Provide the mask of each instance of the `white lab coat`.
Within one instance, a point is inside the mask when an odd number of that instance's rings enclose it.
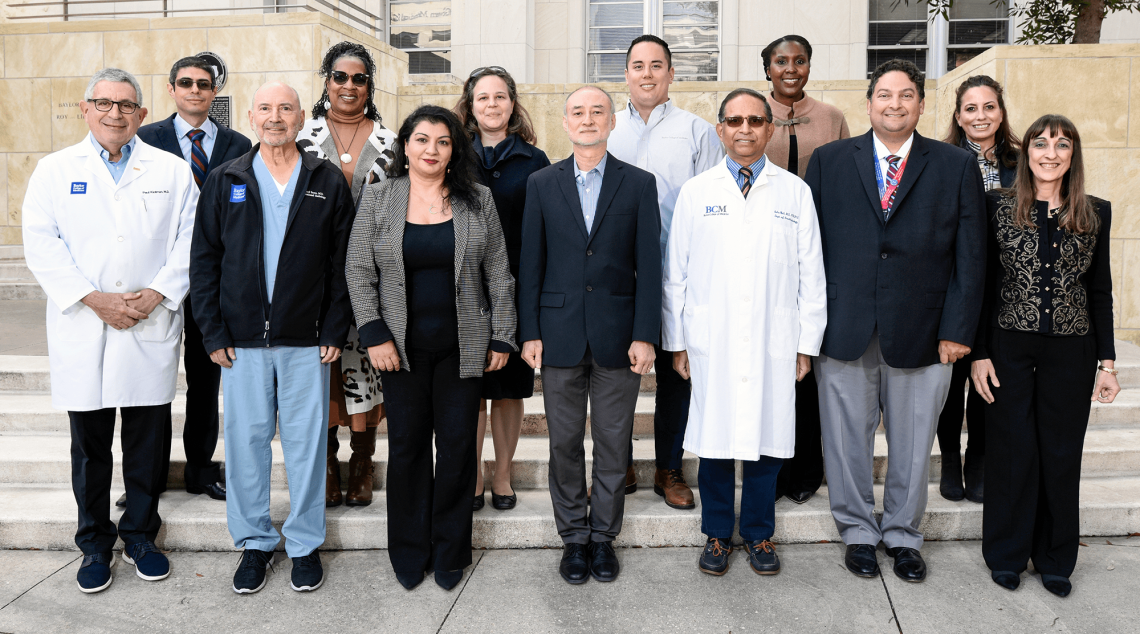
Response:
[[[189,288],[188,269],[194,217],[199,193],[187,161],[144,143],[136,136],[134,149],[118,185],[89,138],[40,160],[29,181],[22,210],[24,251],[27,265],[47,295],[47,328],[53,408],[87,412],[103,408],[160,405],[174,400],[183,319],[182,302]],[[106,325],[81,299],[92,291],[131,292],[151,288],[165,297],[147,319],[120,332]]]
[[[670,351],[688,350],[693,393],[683,448],[705,458],[756,460],[762,455],[786,459],[794,454],[796,352],[813,356],[819,353],[826,323],[826,287],[819,229],[811,191],[803,181],[769,161],[756,177],[746,201],[723,160],[713,168],[691,179],[682,187],[674,213],[663,284],[663,349]]]

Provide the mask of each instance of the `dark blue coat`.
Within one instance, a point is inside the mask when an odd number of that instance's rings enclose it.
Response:
[[[217,125],[218,130],[208,167],[209,172],[224,163],[237,158],[249,152],[252,147],[251,141],[242,134],[231,129],[220,125],[217,121],[210,119]],[[143,142],[173,154],[185,160],[176,135],[173,121],[176,114],[157,122],[140,127],[137,134]]]
[[[865,352],[876,329],[884,359],[893,368],[917,368],[939,363],[938,341],[947,340],[969,346],[974,342],[984,288],[986,258],[986,215],[982,181],[975,155],[949,144],[915,135],[891,213],[884,217],[876,183],[872,131],[863,135],[830,143],[814,150],[804,179],[811,188],[820,223],[828,296],[828,319],[821,354],[844,361],[856,360]]]
[[[611,154],[607,158],[592,231],[587,233],[574,176],[573,156],[529,176],[524,214],[519,285],[519,341],[542,340],[544,366],[572,367],[582,360],[588,347],[599,366],[613,368],[631,365],[627,351],[634,340],[657,344],[660,336],[662,281],[660,245],[660,218],[656,181],[654,175],[617,159]]]
[[[531,174],[551,165],[547,155],[540,149],[526,142],[515,134],[510,134],[506,139],[492,149],[486,151],[477,138],[474,143],[481,182],[491,190],[504,235],[511,274],[517,281],[519,274],[519,266],[522,242],[522,223],[528,180]]]

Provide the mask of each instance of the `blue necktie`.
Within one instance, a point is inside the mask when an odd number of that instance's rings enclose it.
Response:
[[[208,170],[208,164],[209,160],[205,153],[202,143],[202,139],[205,135],[204,131],[200,129],[194,129],[187,134],[192,143],[190,164],[196,184],[200,188],[205,180]]]

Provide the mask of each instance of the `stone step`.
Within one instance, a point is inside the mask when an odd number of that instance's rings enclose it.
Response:
[[[47,355],[0,355],[0,396],[6,392],[39,393],[50,393],[50,364]],[[649,373],[643,375],[640,388],[641,392],[654,392],[656,388],[655,372],[651,369]],[[186,388],[184,366],[180,359],[177,387],[178,393],[184,393]],[[541,371],[537,371],[535,379],[534,388],[536,394],[542,393]],[[1137,373],[1137,386],[1140,386],[1140,373]]]
[[[0,300],[42,300],[47,299],[46,294],[36,282],[0,278]]]
[[[24,258],[24,250],[23,245],[0,245],[0,260],[18,260],[22,261]]]
[[[68,484],[71,478],[70,437],[65,434],[32,434],[13,432],[0,435],[0,484]],[[1140,476],[1140,429],[1093,429],[1085,436],[1081,478]],[[549,439],[542,437],[522,437],[519,442],[512,466],[512,486],[519,490],[548,488],[549,460]],[[641,436],[634,439],[634,467],[641,487],[652,488],[655,467],[653,436]],[[173,442],[168,485],[171,489],[184,487],[185,454],[181,440],[176,437]],[[386,474],[388,452],[387,437],[379,436],[374,460],[374,489],[382,490]],[[884,434],[877,434],[875,440],[874,478],[877,483],[884,480],[887,464],[887,444]],[[272,441],[273,458],[271,476],[273,486],[284,487],[287,481],[283,456],[279,440]],[[495,472],[494,440],[489,435],[485,438],[483,452],[483,470],[488,483]],[[683,463],[685,477],[691,486],[696,486],[699,458],[686,451]],[[342,431],[339,455],[343,483],[347,482],[350,452],[346,431]],[[937,482],[940,476],[941,453],[936,441],[931,454],[930,482]],[[114,482],[121,482],[121,446],[117,437],[113,444]],[[585,440],[586,473],[592,470],[592,440]],[[220,440],[215,455],[219,462],[224,461],[224,442]],[[967,445],[967,435],[962,435],[962,446]]]
[[[44,433],[68,432],[70,428],[67,412],[52,409],[50,394],[9,392],[0,394],[0,433],[16,431]],[[542,396],[538,395],[524,400],[524,417],[522,435],[546,436],[546,421]],[[637,400],[634,428],[635,435],[651,434],[653,430],[654,393],[642,393]],[[172,423],[175,437],[181,435],[185,419],[185,394],[177,394],[172,404]],[[380,433],[386,433],[386,418],[380,424]],[[224,405],[220,403],[222,420],[224,426]]]
[[[0,541],[6,548],[75,550],[76,507],[71,488],[65,485],[0,485]],[[518,491],[518,507],[509,511],[497,511],[489,506],[474,514],[473,548],[529,548],[561,546],[547,490]],[[193,496],[181,491],[169,491],[162,496],[159,508],[164,523],[156,542],[161,548],[178,551],[231,551],[234,545],[226,526],[226,505],[202,495]],[[700,505],[686,512],[669,508],[651,490],[641,489],[626,498],[623,528],[615,545],[651,547],[704,545],[705,538],[700,532]],[[1084,536],[1108,536],[1140,532],[1140,477],[1090,479],[1081,481],[1080,534]],[[370,507],[338,507],[327,510],[326,549],[381,549],[387,547],[386,493],[379,492]],[[797,505],[784,498],[777,503],[775,543],[807,543],[839,540],[824,488],[805,504]],[[931,484],[922,529],[927,540],[980,539],[982,524],[982,505],[966,502],[951,502],[939,497],[936,484]],[[278,530],[288,514],[288,489],[274,488],[271,492],[271,518]],[[875,499],[882,501],[882,485],[875,485]],[[120,510],[112,508],[111,519],[118,519]],[[112,489],[112,501],[123,489]]]
[[[35,277],[23,262],[10,260],[0,259],[0,281],[35,281]]]

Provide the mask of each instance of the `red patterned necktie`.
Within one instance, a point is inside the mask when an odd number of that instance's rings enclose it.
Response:
[[[739,175],[747,178],[741,188],[742,194],[746,199],[751,187],[751,183],[753,174],[750,168],[745,166],[742,166],[739,171]]]

